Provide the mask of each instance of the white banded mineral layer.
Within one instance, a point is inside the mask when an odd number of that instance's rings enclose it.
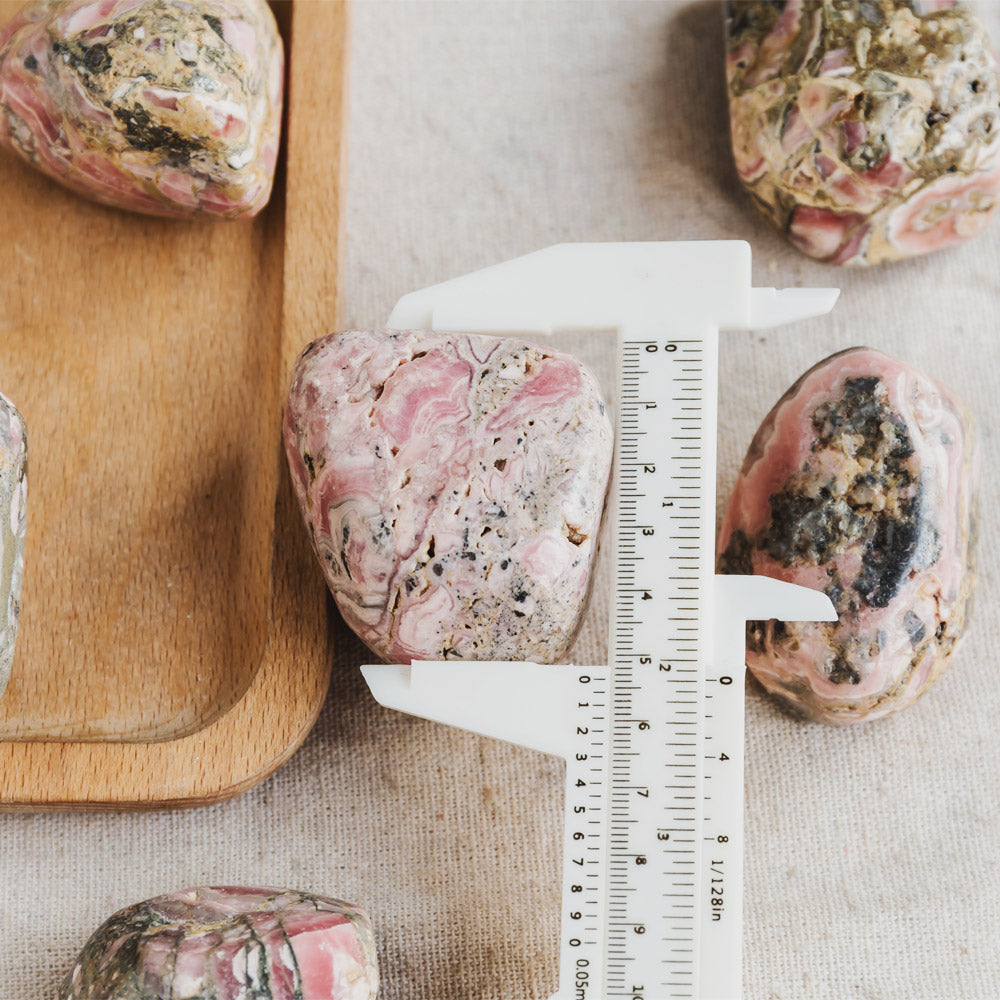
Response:
[[[302,892],[259,888],[204,887],[162,895],[119,911],[101,926],[85,945],[59,996],[65,1000],[321,1000],[375,1000],[379,980],[371,922],[364,912],[350,904]]]
[[[19,412],[6,397],[0,394],[0,615],[0,695],[9,681],[13,661],[20,611],[20,603],[24,566],[27,487],[27,439],[24,421]]]
[[[555,350],[512,339],[402,331],[354,331],[318,339],[305,350],[296,364],[285,417],[285,445],[295,490],[326,579],[344,619],[378,656],[397,663],[420,659],[510,659],[553,662],[563,658],[578,630],[588,599],[613,450],[612,424],[593,375],[575,359]]]
[[[34,0],[0,30],[0,142],[75,192],[98,201],[144,213],[175,217],[202,215],[231,218],[255,215],[269,200],[278,149],[283,85],[283,48],[274,18],[265,0]]]
[[[802,376],[773,408],[753,438],[725,515],[719,543],[720,572],[759,574],[823,590],[830,596],[840,617],[837,623],[757,622],[748,626],[748,666],[764,687],[800,713],[835,724],[882,716],[911,704],[943,674],[964,628],[973,578],[975,458],[973,423],[962,405],[937,382],[902,362],[870,349],[853,349],[829,357]]]

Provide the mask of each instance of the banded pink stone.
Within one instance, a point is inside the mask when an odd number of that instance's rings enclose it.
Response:
[[[372,929],[368,916],[355,906],[320,896],[287,890],[223,887],[203,887],[159,896],[119,911],[106,921],[87,942],[59,994],[66,1000],[376,1000],[379,980]]]
[[[20,604],[24,565],[27,489],[27,435],[23,417],[5,395],[0,394],[0,695],[8,684],[13,662],[20,612]]]
[[[555,662],[565,655],[580,625],[590,589],[613,447],[613,428],[593,375],[565,353],[517,340],[403,331],[353,331],[318,339],[303,352],[296,365],[285,415],[284,438],[294,488],[326,579],[344,619],[378,656],[403,663],[416,659],[509,659]]]
[[[283,51],[275,20],[265,0],[33,0],[0,29],[0,142],[76,193],[97,201],[148,214],[175,217],[201,215],[234,218],[254,215],[269,201],[278,149],[283,85]]]
[[[759,208],[807,255],[835,264],[875,264],[921,254],[960,242],[980,233],[1000,205],[1000,86],[997,63],[983,26],[966,5],[952,0],[869,0],[844,4],[834,0],[729,0],[727,62],[732,143],[738,174]]]
[[[975,454],[973,423],[961,403],[936,381],[898,360],[869,349],[852,349],[828,358],[805,373],[770,411],[751,443],[723,521],[719,543],[721,572],[760,574],[826,591],[840,616],[837,623],[756,622],[748,625],[748,666],[765,688],[794,710],[818,720],[839,724],[880,717],[911,704],[944,673],[964,629],[973,579]]]

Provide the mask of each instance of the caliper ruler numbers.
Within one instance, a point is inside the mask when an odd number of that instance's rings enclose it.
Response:
[[[387,706],[562,756],[567,761],[558,1000],[738,1000],[742,993],[743,735],[745,622],[758,619],[833,620],[833,609],[825,595],[765,578],[715,576],[715,497],[719,330],[766,327],[823,314],[833,307],[837,292],[829,289],[752,289],[749,248],[744,242],[705,243],[565,244],[404,296],[390,317],[389,326],[538,337],[562,329],[615,332],[618,348],[616,460],[608,516],[613,541],[603,555],[614,560],[608,663],[588,666],[443,662],[363,667],[374,697]]]
[[[652,331],[646,336],[625,331],[620,344],[615,528],[615,577],[609,654],[611,670],[607,951],[605,995],[629,997],[694,996],[692,986],[697,980],[699,895],[709,887],[700,885],[699,842],[707,828],[703,797],[708,775],[701,726],[713,695],[704,673],[710,593],[705,584],[713,575],[715,444],[703,432],[715,411],[716,338]],[[720,880],[715,896],[720,920],[725,898],[725,884]],[[739,842],[724,831],[724,844]],[[725,857],[719,857],[718,871],[725,871]]]

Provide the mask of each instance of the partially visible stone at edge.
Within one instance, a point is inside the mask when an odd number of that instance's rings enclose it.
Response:
[[[34,0],[0,28],[0,142],[73,191],[97,201],[148,214],[173,217],[198,215],[230,218],[254,216],[269,200],[278,150],[283,87],[283,46],[267,0]]]
[[[726,59],[733,149],[739,176],[760,209],[807,255],[835,264],[875,264],[918,255],[963,241],[981,232],[1000,204],[1000,96],[996,59],[982,24],[966,5],[949,0],[780,0],[729,0]]]
[[[858,348],[833,355],[804,374],[771,410],[754,437],[726,511],[719,541],[719,572],[765,575],[827,592],[840,615],[837,623],[752,622],[748,627],[746,664],[765,688],[799,713],[836,725],[875,718],[910,705],[944,673],[965,627],[974,578],[975,478],[974,425],[963,405],[936,381],[901,362],[873,350]]]
[[[372,926],[366,913],[350,904],[302,892],[263,888],[203,887],[159,896],[116,912],[89,939],[63,985],[59,1000],[376,1000],[379,982]]]
[[[24,564],[27,487],[27,440],[25,424],[19,412],[7,398],[0,393],[0,616],[0,695],[9,681],[14,656],[20,609],[20,603]]]

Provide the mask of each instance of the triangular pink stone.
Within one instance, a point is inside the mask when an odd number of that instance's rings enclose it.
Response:
[[[568,354],[516,340],[457,334],[364,331],[332,335],[312,343],[295,367],[285,420],[285,443],[295,489],[330,589],[345,620],[376,654],[388,660],[449,659],[559,661],[568,650],[586,609],[611,463],[614,432],[593,374]]]

